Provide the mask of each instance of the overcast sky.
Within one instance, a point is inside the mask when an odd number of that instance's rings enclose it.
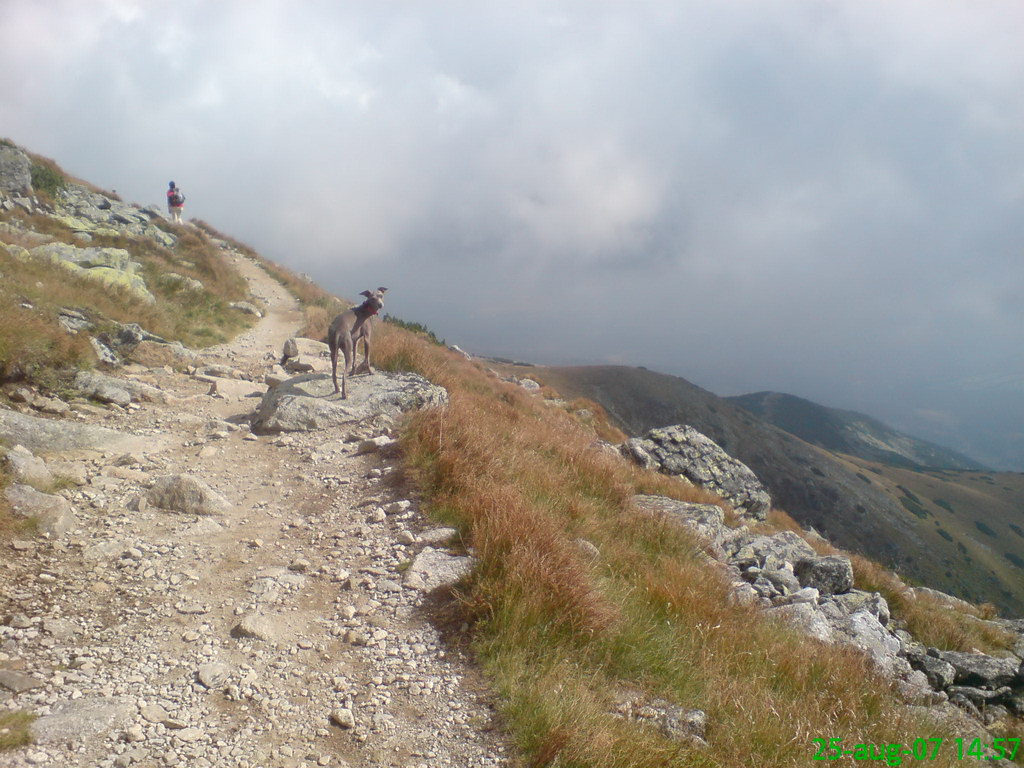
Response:
[[[58,161],[69,171],[141,203],[160,202],[171,178],[187,193],[186,216],[197,216],[350,299],[367,287],[389,286],[388,311],[427,326],[470,351],[545,363],[624,363],[677,374],[722,395],[772,389],[863,412],[991,463],[1024,470],[1024,360],[1021,347],[1024,283],[1021,210],[1024,193],[1024,5],[1016,1],[846,0],[691,2],[276,2],[264,1],[0,0],[0,134]]]

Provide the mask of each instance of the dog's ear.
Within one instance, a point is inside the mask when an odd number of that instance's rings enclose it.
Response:
[[[360,293],[360,295],[370,298],[372,297],[372,293],[368,290],[365,290]]]
[[[387,292],[388,289],[385,287],[379,287],[378,290],[378,292],[383,293]]]

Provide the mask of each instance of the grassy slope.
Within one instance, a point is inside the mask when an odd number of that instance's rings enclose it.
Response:
[[[949,478],[990,477],[990,482],[977,482],[968,496],[954,486],[932,491],[927,488],[937,474],[891,468],[820,449],[759,420],[756,416],[677,377],[634,368],[602,366],[552,368],[500,366],[522,376],[530,376],[565,393],[595,398],[603,404],[616,424],[636,435],[651,427],[682,422],[694,425],[752,468],[772,491],[774,499],[805,526],[811,525],[844,547],[881,561],[914,580],[971,600],[992,602],[1008,615],[1024,615],[1024,569],[1017,568],[1000,550],[974,526],[974,520],[994,520],[993,528],[1011,535],[1007,542],[1022,541],[1012,534],[1011,523],[1024,529],[1019,513],[1024,486],[1014,475],[947,473]],[[912,490],[922,484],[921,498],[948,498],[957,515],[926,503],[935,516],[922,518],[899,484]],[[874,470],[883,471],[890,480],[881,480]],[[936,519],[950,538],[941,536]],[[973,540],[965,537],[973,529]]]
[[[450,390],[450,407],[416,415],[402,438],[410,470],[437,517],[459,527],[481,564],[461,593],[465,611],[475,621],[478,655],[502,696],[510,725],[533,765],[586,766],[805,766],[813,754],[813,737],[843,737],[846,741],[907,742],[930,733],[927,725],[913,721],[855,651],[819,645],[770,622],[754,610],[727,605],[725,582],[704,562],[695,543],[682,530],[638,514],[628,502],[633,492],[657,492],[692,499],[694,489],[640,471],[592,446],[594,432],[565,411],[487,376],[479,367],[419,337],[385,326],[377,345],[380,365],[417,370]],[[617,698],[629,690],[708,711],[710,748],[669,742],[656,730],[612,715]],[[574,542],[580,536],[597,545],[602,556],[591,561]]]
[[[850,458],[868,480],[884,487],[914,515],[918,531],[927,546],[943,553],[931,563],[936,581],[940,578],[955,584],[957,594],[972,600],[984,599],[993,591],[1003,591],[1006,600],[1024,608],[1024,602],[1004,585],[1024,583],[1024,508],[1020,505],[1024,496],[1024,474],[937,470],[918,472]]]

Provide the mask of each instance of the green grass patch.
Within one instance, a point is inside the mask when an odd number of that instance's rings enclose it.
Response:
[[[0,712],[0,752],[9,750],[28,745],[31,741],[29,727],[36,717],[26,712],[14,711]]]

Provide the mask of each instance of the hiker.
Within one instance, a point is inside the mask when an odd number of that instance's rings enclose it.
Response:
[[[185,200],[185,197],[176,185],[174,181],[170,181],[167,193],[167,201],[169,213],[173,222],[180,224],[182,220],[181,215]]]

